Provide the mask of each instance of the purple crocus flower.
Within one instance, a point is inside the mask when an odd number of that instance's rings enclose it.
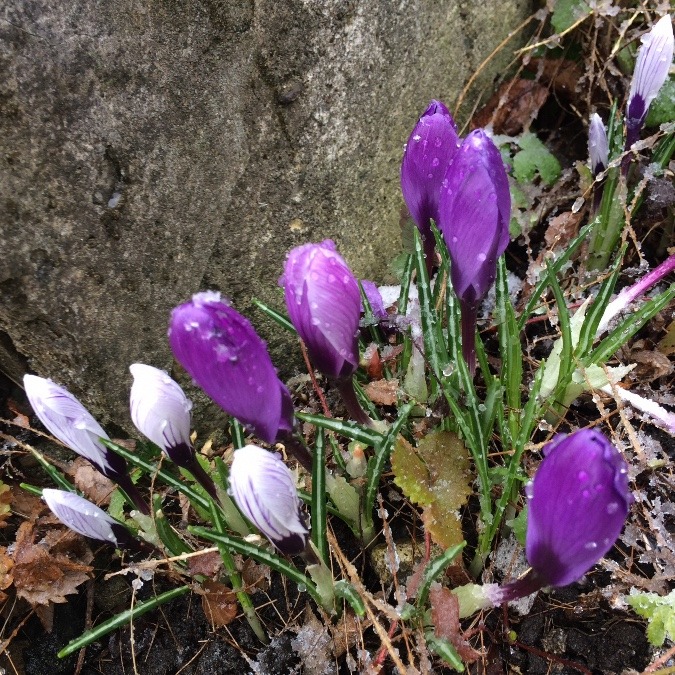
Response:
[[[674,37],[670,15],[665,15],[641,38],[642,44],[638,53],[626,110],[626,140],[625,149],[628,150],[638,139],[647,115],[649,107],[663,85],[668,76],[673,57],[674,45]],[[626,172],[629,158],[625,158],[623,164]]]
[[[175,308],[171,316],[169,330],[169,343],[176,358],[196,382],[223,410],[246,426],[261,439],[268,443],[274,443],[282,432],[290,432],[293,427],[293,406],[288,390],[278,377],[265,344],[248,321],[215,292],[202,292],[194,295],[191,300]]]
[[[413,130],[407,142],[401,168],[401,188],[406,205],[422,236],[428,272],[430,273],[434,263],[434,239],[431,229],[431,220],[439,223],[439,194],[448,164],[457,151],[460,143],[453,118],[445,105],[441,101],[432,100]]]
[[[216,489],[212,480],[198,462],[190,437],[191,410],[192,404],[186,396],[182,389],[166,372],[148,365],[137,363],[130,366],[130,371],[134,378],[130,396],[130,411],[132,420],[137,429],[163,451],[177,465],[189,471],[202,486],[214,499],[218,500]]]
[[[544,457],[532,481],[526,488],[529,506],[526,539],[526,556],[531,568],[525,576],[490,592],[494,604],[526,596],[545,586],[565,586],[578,580],[611,549],[622,529],[633,499],[628,483],[628,467],[620,453],[599,430],[583,429],[572,434],[559,436],[543,449]]]
[[[377,286],[373,281],[367,280],[361,280],[361,286],[368,301],[374,318],[378,320],[386,319],[388,315],[383,302],[382,296]],[[363,312],[363,307],[360,308]]]
[[[24,375],[24,386],[27,396],[35,413],[45,427],[51,434],[74,452],[88,460],[97,470],[120,486],[132,501],[135,507],[147,515],[150,510],[129,477],[125,460],[104,446],[100,439],[110,440],[108,435],[83,405],[69,391],[50,380],[32,375]]]
[[[495,280],[497,259],[508,246],[511,203],[507,174],[498,149],[483,130],[475,130],[467,136],[447,168],[440,193],[439,208],[439,226],[451,257],[451,282],[461,305],[463,354],[471,372],[475,372],[475,331],[478,306]]]
[[[315,367],[334,381],[350,413],[359,423],[370,425],[372,421],[361,408],[353,391],[352,377],[359,364],[358,335],[361,306],[361,298],[358,282],[331,240],[326,240],[320,244],[306,244],[295,248],[288,254],[283,275],[278,282],[284,289],[286,304],[290,319],[304,343]]]
[[[301,515],[301,503],[298,496],[293,475],[277,454],[253,445],[249,445],[235,451],[229,475],[230,492],[235,502],[245,517],[283,553],[290,555],[300,553],[306,548],[308,532]]]
[[[138,550],[141,546],[126,527],[111,517],[104,511],[86,499],[74,493],[56,489],[43,489],[42,496],[50,509],[64,525],[83,536],[102,541],[123,549]]]

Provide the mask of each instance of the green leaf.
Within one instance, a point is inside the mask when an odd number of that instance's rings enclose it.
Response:
[[[558,160],[534,134],[528,132],[522,135],[517,142],[521,150],[513,157],[513,174],[516,180],[521,183],[532,182],[537,173],[545,183],[550,186],[558,179],[561,173],[561,166]]]
[[[557,0],[551,20],[552,26],[556,33],[564,32],[580,19],[591,13],[591,8],[582,0]]]
[[[675,640],[675,589],[665,596],[659,596],[655,593],[644,593],[633,591],[626,599],[628,603],[638,615],[648,620],[647,638],[654,647],[661,647],[666,639]]]
[[[650,107],[646,120],[646,127],[656,127],[662,124],[675,121],[675,79],[670,78],[663,85]]]

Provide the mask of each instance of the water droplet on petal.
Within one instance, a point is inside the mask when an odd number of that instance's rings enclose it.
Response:
[[[597,549],[598,545],[596,541],[589,541],[591,542],[587,542],[584,546],[585,549],[589,550],[593,550]]]
[[[617,502],[611,502],[607,504],[606,509],[607,514],[611,515],[617,512],[619,505]]]
[[[587,472],[582,470],[583,471],[579,471],[578,476],[578,480],[581,482],[585,482],[587,481],[589,477]]]

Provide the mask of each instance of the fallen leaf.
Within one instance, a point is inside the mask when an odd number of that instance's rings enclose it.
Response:
[[[666,330],[666,334],[664,338],[659,342],[658,347],[659,351],[668,356],[674,354],[675,354],[675,320],[668,325]]]
[[[77,457],[73,462],[68,473],[71,475],[76,486],[84,495],[88,499],[98,505],[106,505],[110,503],[110,499],[112,494],[116,488],[116,485],[97,470],[86,460],[81,457]]]
[[[215,551],[192,557],[188,559],[188,570],[191,575],[203,575],[207,577],[213,577],[219,572],[222,566],[222,559],[219,553]]]
[[[502,84],[495,94],[489,99],[485,106],[474,115],[471,122],[471,129],[492,125],[495,133],[515,136],[525,129],[527,130],[548,97],[548,89],[534,80],[515,79]]]
[[[0,527],[5,527],[6,525],[5,521],[11,514],[11,495],[10,486],[1,481],[0,482]]]
[[[480,652],[474,649],[463,636],[459,618],[459,600],[448,588],[435,584],[430,591],[429,598],[431,609],[431,614],[436,636],[447,639],[455,648],[464,662],[471,663],[477,661],[481,656]]]
[[[225,585],[218,582],[208,579],[203,582],[201,589],[202,591],[202,606],[205,614],[210,623],[216,628],[225,626],[232,622],[237,614],[237,603],[235,593]]]
[[[364,388],[365,393],[372,402],[378,405],[395,405],[398,399],[397,395],[399,388],[399,380],[395,379],[387,380],[381,379],[375,381],[369,382]]]
[[[629,360],[638,363],[635,374],[641,382],[651,382],[656,379],[669,375],[673,372],[673,364],[668,357],[660,351],[654,350],[639,350],[635,351],[631,351]]]
[[[376,380],[382,378],[383,374],[383,368],[379,352],[379,346],[375,343],[370,343],[364,351],[360,361],[370,378]]]
[[[526,68],[532,72],[537,73],[539,79],[545,84],[553,88],[556,94],[569,97],[573,95],[584,74],[579,63],[567,59],[533,58],[526,63]]]
[[[545,241],[548,247],[552,250],[562,249],[567,248],[569,242],[575,237],[578,232],[580,223],[583,216],[582,210],[576,213],[568,211],[560,214],[550,219],[545,234]]]
[[[244,558],[241,567],[241,575],[247,590],[259,589],[264,591],[269,589],[271,582],[271,570],[267,565],[263,565],[256,563],[250,558]]]
[[[34,521],[48,508],[40,497],[23,489],[17,484],[10,485],[11,494],[10,498],[13,512],[22,516],[28,520]]]
[[[77,592],[77,587],[89,579],[89,574],[93,568],[88,565],[72,559],[59,551],[70,551],[80,537],[74,533],[63,530],[52,530],[50,540],[57,540],[51,545],[47,538],[38,544],[33,543],[35,535],[33,522],[26,521],[18,528],[15,548],[13,554],[13,575],[17,596],[26,599],[32,606],[66,602],[65,596]]]

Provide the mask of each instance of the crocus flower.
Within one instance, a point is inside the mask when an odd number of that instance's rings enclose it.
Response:
[[[86,499],[74,493],[56,489],[43,489],[42,496],[50,509],[64,525],[83,536],[109,543],[119,548],[137,550],[140,546],[126,527],[111,517],[104,511]]]
[[[478,306],[495,280],[497,259],[508,246],[511,203],[507,174],[498,149],[483,130],[475,130],[467,136],[447,168],[440,193],[439,208],[439,226],[451,257],[451,282],[461,305],[463,354],[471,372],[475,372],[475,331]]]
[[[290,319],[304,343],[315,367],[335,382],[351,415],[359,422],[366,424],[372,422],[361,408],[354,394],[351,379],[359,364],[358,335],[361,306],[360,290],[356,279],[345,261],[337,251],[333,241],[326,240],[320,244],[306,244],[295,248],[288,254],[283,275],[278,282],[284,289],[286,304]]]
[[[642,44],[638,53],[626,111],[626,150],[630,149],[634,142],[638,140],[641,130],[647,116],[649,107],[663,85],[668,76],[673,57],[674,45],[674,37],[670,15],[665,15],[641,38]],[[624,170],[626,172],[628,157],[624,161]]]
[[[401,188],[406,205],[422,236],[428,272],[432,269],[434,258],[434,239],[431,229],[431,219],[438,224],[439,195],[447,166],[460,145],[455,123],[446,106],[439,101],[433,99],[413,130],[406,145],[401,167]]]
[[[129,367],[134,379],[130,395],[130,409],[132,421],[138,430],[162,450],[177,465],[189,471],[214,499],[218,499],[214,483],[198,462],[190,437],[191,410],[192,404],[178,384],[163,371],[148,365],[137,363]]]
[[[104,446],[100,439],[110,440],[107,434],[84,406],[69,391],[50,380],[32,375],[24,375],[24,386],[27,396],[35,413],[47,430],[67,447],[87,460],[104,475],[116,483],[125,491],[136,507],[145,514],[149,513],[148,507],[129,477],[125,460]]]
[[[543,450],[544,457],[532,481],[526,488],[529,506],[526,539],[526,556],[531,568],[523,577],[496,590],[492,598],[495,604],[525,596],[545,586],[561,587],[577,581],[610,550],[622,530],[633,498],[628,485],[627,464],[617,449],[598,430],[584,429],[567,436],[559,436]]]
[[[307,543],[308,531],[301,516],[301,503],[298,496],[293,475],[277,454],[253,445],[249,445],[235,451],[229,477],[230,491],[235,502],[245,517],[283,553],[290,554],[302,553]]]
[[[596,112],[592,114],[589,129],[589,140],[588,144],[591,166],[591,170],[594,177],[599,174],[607,168],[609,151],[607,134],[606,129],[601,118]]]
[[[215,292],[202,292],[194,295],[191,300],[175,308],[171,316],[169,330],[169,342],[175,356],[197,384],[227,413],[241,422],[266,443],[274,443],[282,432],[290,432],[293,427],[293,406],[288,390],[278,377],[265,344],[248,321]]]
[[[374,318],[378,320],[386,319],[388,315],[384,305],[382,296],[376,284],[369,280],[361,280],[361,286],[368,301]]]

